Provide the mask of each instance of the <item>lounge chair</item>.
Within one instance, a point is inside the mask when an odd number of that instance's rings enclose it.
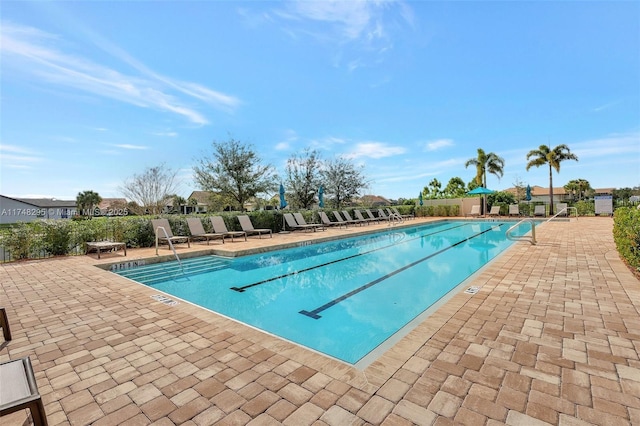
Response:
[[[496,205],[494,206],[492,206],[490,211],[488,214],[488,216],[500,217],[500,206]]]
[[[0,387],[2,396],[0,400],[0,416],[4,416],[25,409],[29,409],[33,422],[37,426],[47,426],[48,424],[44,407],[37,385],[30,358],[26,357],[7,361],[0,363]]]
[[[473,205],[470,212],[469,212],[468,216],[477,217],[481,216],[480,215],[480,210],[481,206],[479,205]]]
[[[546,217],[546,209],[545,205],[536,205],[534,211],[534,216],[539,216]]]
[[[243,231],[229,231],[224,221],[223,217],[219,216],[211,216],[210,220],[214,229],[214,232],[223,235],[223,242],[225,237],[231,237],[233,243],[235,237],[244,236],[245,241],[247,241],[247,233]]]
[[[284,213],[283,216],[285,220],[286,224],[289,228],[289,229],[293,231],[298,230],[310,230],[317,231],[316,226],[307,224],[305,225],[298,223],[292,213]]]
[[[249,235],[258,235],[260,239],[262,235],[268,233],[272,239],[272,230],[264,228],[258,229],[254,228],[249,216],[245,215],[239,215],[237,217],[240,223],[241,229]]]
[[[517,204],[511,204],[513,205],[509,205],[509,216],[520,216],[519,207],[519,205]]]
[[[174,236],[171,229],[170,225],[167,219],[153,219],[151,220],[154,232],[158,241],[164,242],[171,243],[171,245],[186,242],[190,248],[191,237],[187,236]]]
[[[343,226],[346,228],[348,225],[348,223],[340,218],[336,221],[331,221],[325,212],[321,211],[319,213],[321,220],[325,226]]]
[[[365,209],[365,211],[367,214],[369,218],[374,219],[380,221],[384,220],[383,219],[382,217],[376,217],[372,212],[370,209]]]
[[[353,211],[356,217],[356,220],[364,221],[366,223],[370,223],[376,221],[377,223],[378,219],[376,218],[372,219],[368,217],[366,218],[365,218],[360,210],[354,209],[354,211]]]
[[[568,216],[567,203],[557,203],[556,206],[556,214],[559,216]]]
[[[404,215],[400,213],[396,207],[392,207],[392,211],[404,219],[413,219],[416,217],[412,214],[406,214]]]
[[[384,220],[388,220],[391,218],[383,211],[385,210],[381,209],[382,208],[378,209],[378,217],[383,219]]]
[[[358,224],[362,225],[368,222],[358,219],[353,219],[348,212],[349,211],[344,210],[343,209],[342,214],[345,220],[349,223]],[[338,212],[334,212],[334,215],[336,215],[336,217],[338,217],[336,214]]]
[[[187,218],[187,223],[190,231],[192,235],[192,239],[205,239],[209,246],[209,240],[214,239],[221,239],[224,245],[224,234],[220,233],[207,233],[204,229],[202,222],[199,218]]]
[[[325,230],[325,226],[323,224],[313,223],[307,223],[302,214],[298,212],[295,213],[293,213],[293,215],[296,221],[299,225],[305,225],[315,226],[317,230],[318,229]]]

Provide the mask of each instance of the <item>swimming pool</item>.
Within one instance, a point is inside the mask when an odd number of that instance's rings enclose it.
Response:
[[[373,234],[236,258],[209,256],[182,260],[184,273],[175,261],[122,270],[117,273],[159,290],[354,365],[513,243],[504,235],[513,222],[451,221],[430,223],[408,228],[396,228]],[[529,225],[515,231],[513,235],[522,235],[531,229]]]

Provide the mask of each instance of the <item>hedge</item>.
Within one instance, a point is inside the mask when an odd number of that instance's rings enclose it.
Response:
[[[614,218],[613,235],[617,250],[621,257],[635,270],[640,271],[640,209],[628,207],[623,207],[615,209]]]

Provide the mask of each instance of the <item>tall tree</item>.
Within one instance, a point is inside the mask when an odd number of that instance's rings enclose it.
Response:
[[[500,179],[503,175],[504,163],[504,159],[493,152],[487,154],[483,149],[479,148],[477,150],[477,157],[467,160],[465,164],[465,169],[471,165],[476,166],[476,175],[474,179],[478,186],[487,187],[487,173],[493,174]],[[486,195],[484,195],[484,205],[486,209]]]
[[[464,196],[465,192],[465,184],[463,180],[459,177],[454,177],[449,180],[447,185],[444,190],[445,196],[453,198],[460,197]]]
[[[301,208],[308,209],[314,204],[317,192],[321,183],[321,163],[319,151],[307,148],[300,154],[294,154],[287,160],[286,173],[286,188],[291,206]]]
[[[77,210],[81,216],[93,216],[95,208],[99,205],[103,198],[97,193],[91,190],[86,191],[80,192],[77,194],[76,201]]]
[[[549,169],[549,196],[550,200],[549,213],[552,217],[554,213],[553,192],[553,177],[552,172],[554,168],[559,174],[561,161],[572,160],[578,161],[578,157],[572,153],[567,145],[561,144],[552,149],[546,145],[540,145],[538,149],[530,151],[527,155],[528,162],[526,166],[527,172],[532,166],[539,167],[548,163]]]
[[[442,194],[441,186],[442,186],[440,182],[437,178],[433,178],[429,183],[428,187],[424,187],[423,193],[428,197],[426,198],[435,199],[439,198]]]
[[[503,177],[504,162],[503,158],[494,153],[486,153],[483,149],[479,148],[477,150],[477,157],[467,160],[465,164],[465,169],[471,165],[476,166],[476,175],[474,179],[479,186],[487,187],[486,179],[487,177],[487,172],[493,174],[499,178]]]
[[[271,165],[263,165],[260,159],[251,144],[246,144],[232,138],[226,142],[212,142],[213,152],[210,157],[203,157],[198,160],[199,164],[193,167],[196,182],[201,189],[214,192],[223,199],[229,199],[237,203],[237,208],[242,211],[246,202],[260,193],[269,193],[278,189],[278,177]]]
[[[358,168],[348,159],[339,157],[325,162],[325,166],[321,173],[324,190],[325,201],[336,208],[340,208],[347,203],[351,202],[368,184],[364,176],[362,168]]]
[[[120,188],[120,190],[128,200],[136,203],[140,207],[136,213],[142,214],[146,213],[156,215],[162,212],[171,195],[176,192],[177,182],[174,180],[178,172],[166,166],[167,165],[163,163],[157,166],[147,168],[140,174],[135,174],[126,180]]]

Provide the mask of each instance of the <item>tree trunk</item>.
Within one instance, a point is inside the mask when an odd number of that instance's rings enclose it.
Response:
[[[553,217],[554,211],[553,205],[554,207],[553,198],[553,190],[552,171],[552,167],[550,163],[549,165],[549,174],[550,186],[549,190],[550,198],[549,215]]]

